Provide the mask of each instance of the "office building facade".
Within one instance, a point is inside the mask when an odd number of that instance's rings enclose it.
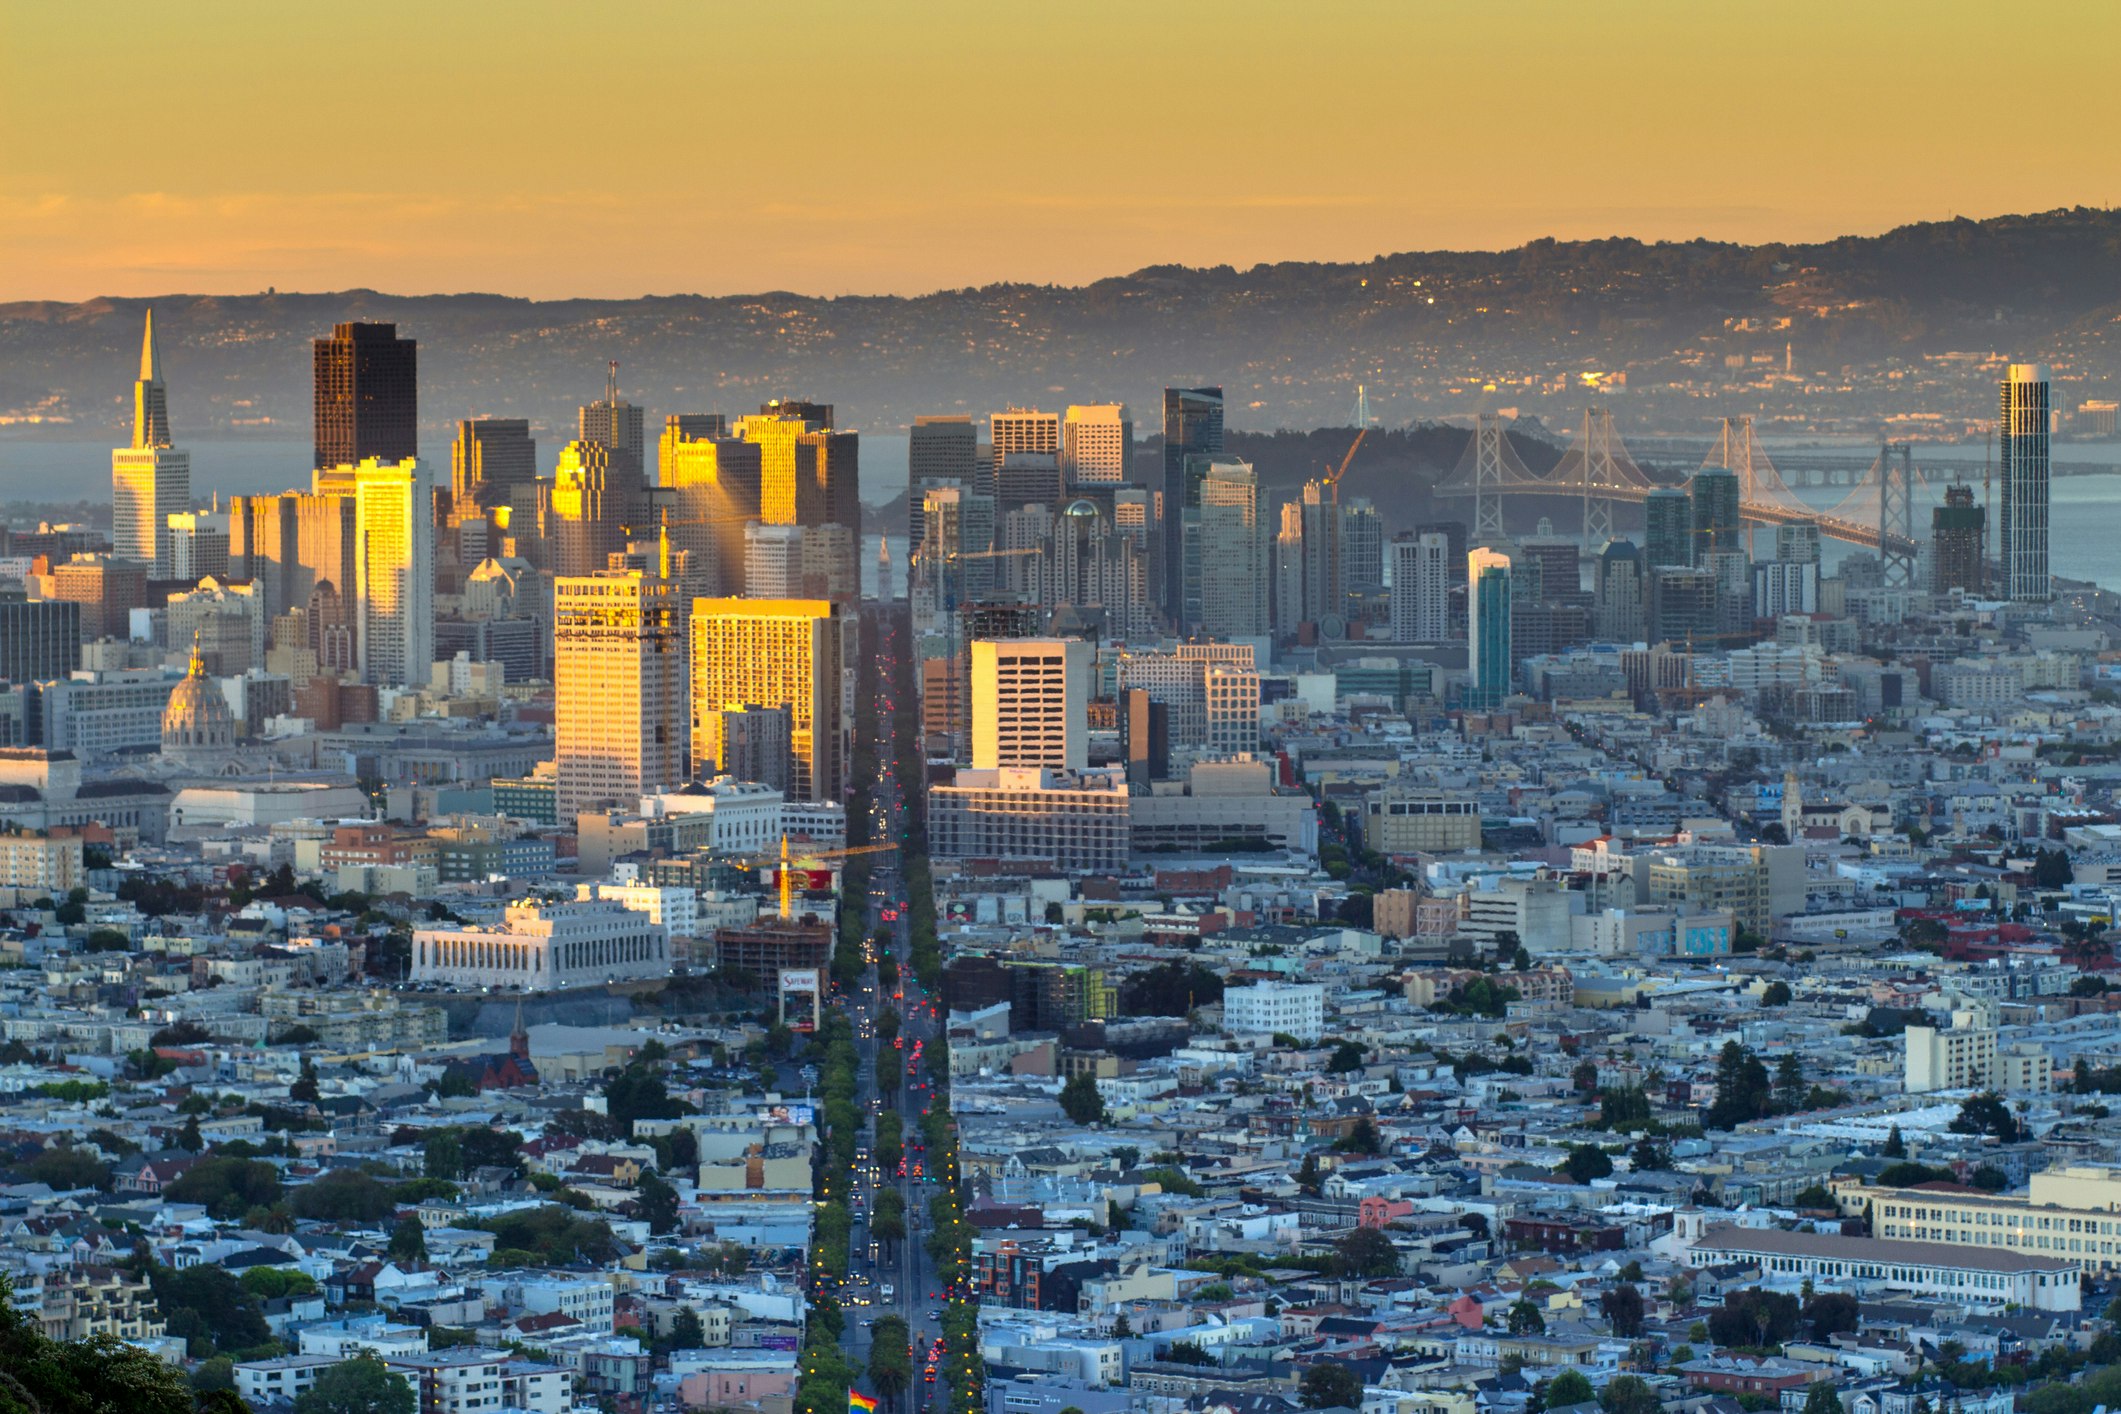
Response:
[[[425,470],[412,460],[390,463],[369,459],[354,467],[355,600],[355,653],[362,681],[379,686],[420,686],[427,682],[433,661],[434,607],[434,528],[430,482]]]
[[[719,766],[726,752],[720,739],[721,713],[732,704],[787,708],[792,765],[791,800],[838,800],[844,792],[848,745],[843,708],[846,621],[839,606],[821,599],[698,598],[691,609],[691,753],[696,770]]]
[[[974,769],[1033,768],[1079,771],[1087,764],[1087,742],[1090,645],[1081,639],[1016,638],[974,641],[970,644],[971,682],[972,765]]]
[[[1270,631],[1267,543],[1261,510],[1259,481],[1252,465],[1224,457],[1211,464],[1199,487],[1200,631],[1213,638],[1227,639],[1266,636]]]
[[[681,785],[689,778],[687,664],[684,596],[675,580],[636,571],[607,571],[590,577],[562,577],[554,581],[554,650],[556,805],[561,820],[614,805],[629,806],[657,789]]]
[[[1466,706],[1477,711],[1498,708],[1510,691],[1515,663],[1512,648],[1512,559],[1508,554],[1484,548],[1468,552],[1468,621],[1469,673]]]
[[[2000,594],[2013,602],[2040,603],[2053,598],[2049,558],[2050,408],[2050,372],[2044,364],[2012,364],[2002,384],[1998,442],[2000,498],[1999,517]]]
[[[1131,414],[1125,403],[1098,405],[1070,405],[1061,424],[1061,463],[1068,485],[1110,485],[1129,481],[1133,436]]]
[[[1436,531],[1396,538],[1392,543],[1392,582],[1390,594],[1390,615],[1393,641],[1401,643],[1442,643],[1450,634],[1450,594],[1453,578],[1448,537]]]
[[[1163,602],[1167,617],[1180,617],[1184,602],[1183,511],[1188,506],[1187,457],[1220,455],[1224,448],[1224,401],[1221,387],[1169,388],[1164,389],[1162,515],[1163,567]]]

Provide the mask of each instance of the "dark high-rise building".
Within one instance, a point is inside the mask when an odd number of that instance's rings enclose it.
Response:
[[[1692,513],[1693,563],[1700,564],[1704,555],[1715,550],[1742,550],[1748,548],[1740,511],[1740,484],[1736,473],[1726,468],[1710,466],[1697,471],[1689,485]]]
[[[1646,530],[1643,557],[1646,568],[1681,567],[1693,564],[1692,539],[1692,510],[1686,491],[1678,488],[1662,487],[1648,491],[1644,501]]]
[[[417,456],[417,341],[397,337],[395,323],[337,323],[332,337],[313,340],[315,466],[327,469],[372,458],[396,463]]]
[[[1645,633],[1645,597],[1641,554],[1630,541],[1616,539],[1607,545],[1597,561],[1593,627],[1596,636],[1608,642],[1633,643]]]
[[[615,361],[610,366],[605,399],[582,406],[578,412],[578,441],[602,445],[609,453],[610,474],[615,478],[645,483],[645,453],[644,410],[620,399],[617,386],[617,365]]]
[[[1162,523],[1164,606],[1167,615],[1178,616],[1183,607],[1185,562],[1183,556],[1185,509],[1198,507],[1198,478],[1188,474],[1188,457],[1196,457],[1197,477],[1204,477],[1209,458],[1224,451],[1224,401],[1221,387],[1164,389],[1163,458],[1164,462]]]
[[[82,652],[82,604],[63,600],[29,601],[18,594],[0,595],[0,681],[16,685],[63,679],[80,667]]]
[[[1945,490],[1945,503],[1932,511],[1932,587],[1934,593],[1945,594],[1955,589],[1979,594],[1984,584],[1983,564],[1986,532],[1985,511],[1975,503],[1973,487],[1954,484]]]
[[[2049,550],[2050,375],[2045,364],[2012,364],[2002,384],[1998,451],[2001,490],[1999,550],[2002,569],[2001,595],[2016,602],[2046,602],[2053,597]]]
[[[974,491],[979,472],[976,429],[970,415],[918,415],[909,433],[909,543],[917,547],[921,540],[922,493],[930,486],[953,483]]]
[[[1169,709],[1166,703],[1154,700],[1148,688],[1131,688],[1121,691],[1119,699],[1120,730],[1129,785],[1147,788],[1150,782],[1167,778],[1169,773]]]
[[[1718,639],[1717,618],[1718,597],[1716,576],[1710,569],[1686,567],[1657,567],[1651,572],[1651,592],[1648,610],[1648,640],[1652,644],[1664,642],[1679,646],[1697,643],[1704,647],[1713,646]]]

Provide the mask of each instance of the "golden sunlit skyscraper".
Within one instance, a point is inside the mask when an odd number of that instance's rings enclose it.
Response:
[[[692,761],[702,773],[721,769],[725,751],[718,735],[721,709],[748,704],[788,708],[793,772],[791,796],[807,800],[832,800],[842,797],[847,759],[845,694],[846,630],[852,621],[831,601],[819,599],[701,598],[691,608],[691,687]]]
[[[190,510],[189,453],[174,448],[151,308],[146,316],[138,380],[135,385],[131,446],[112,450],[113,524],[113,554],[145,566],[150,578],[165,577],[170,567],[169,515]]]
[[[634,802],[643,794],[683,783],[688,777],[686,682],[685,602],[678,582],[666,576],[629,569],[554,580],[556,810],[561,822],[571,822],[581,813]]]
[[[350,476],[354,501],[356,660],[364,681],[381,686],[416,686],[426,683],[432,666],[434,641],[434,535],[432,486],[426,471],[413,459],[392,463],[371,458],[339,472]]]

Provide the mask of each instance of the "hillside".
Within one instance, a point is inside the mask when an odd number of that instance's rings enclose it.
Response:
[[[1616,387],[1629,432],[1694,432],[1720,410],[1752,411],[1771,429],[1868,432],[1912,416],[1916,435],[1956,435],[1992,412],[1995,357],[2047,358],[2078,386],[2064,397],[2109,396],[2121,378],[2121,212],[2078,209],[2029,216],[1933,223],[1813,245],[1537,241],[1513,251],[1402,253],[1359,264],[1279,264],[1246,270],[1154,267],[1080,288],[1002,285],[919,296],[822,299],[793,294],[535,302],[490,295],[287,294],[0,305],[0,414],[15,419],[9,435],[106,436],[123,422],[144,305],[156,306],[179,432],[204,437],[260,429],[284,438],[308,435],[308,339],[342,319],[392,320],[421,342],[422,412],[437,445],[451,419],[473,413],[529,416],[549,440],[602,385],[605,360],[620,359],[626,392],[651,410],[741,410],[772,394],[802,394],[836,401],[844,425],[896,432],[917,414],[1124,398],[1143,432],[1154,430],[1157,390],[1166,383],[1222,382],[1230,393],[1232,426],[1259,429],[1347,425],[1359,382],[1386,426],[1467,414],[1482,405],[1521,408],[1565,427],[1594,386]]]

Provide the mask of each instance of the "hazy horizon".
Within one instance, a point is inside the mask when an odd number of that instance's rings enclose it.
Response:
[[[646,292],[912,294],[997,283],[1076,284],[1147,266],[1365,259],[1380,250],[1506,250],[1542,236],[1804,242],[1940,219],[2116,200],[2104,145],[2121,112],[2106,60],[2111,8],[2066,0],[2042,8],[2041,32],[2085,40],[2040,46],[2037,119],[1920,95],[1988,92],[1998,56],[2024,45],[2022,15],[1950,0],[1916,9],[1800,1],[1767,9],[1647,4],[1625,25],[1601,9],[1350,0],[1302,18],[1264,0],[1148,7],[1094,0],[1063,10],[929,3],[885,9],[830,2],[808,11],[800,49],[778,12],[645,0],[620,12],[466,3],[183,12],[116,0],[92,27],[64,7],[16,7],[0,25],[0,109],[14,138],[1,153],[0,300],[317,290],[491,290],[522,298],[630,298]],[[356,139],[320,142],[337,115]]]

